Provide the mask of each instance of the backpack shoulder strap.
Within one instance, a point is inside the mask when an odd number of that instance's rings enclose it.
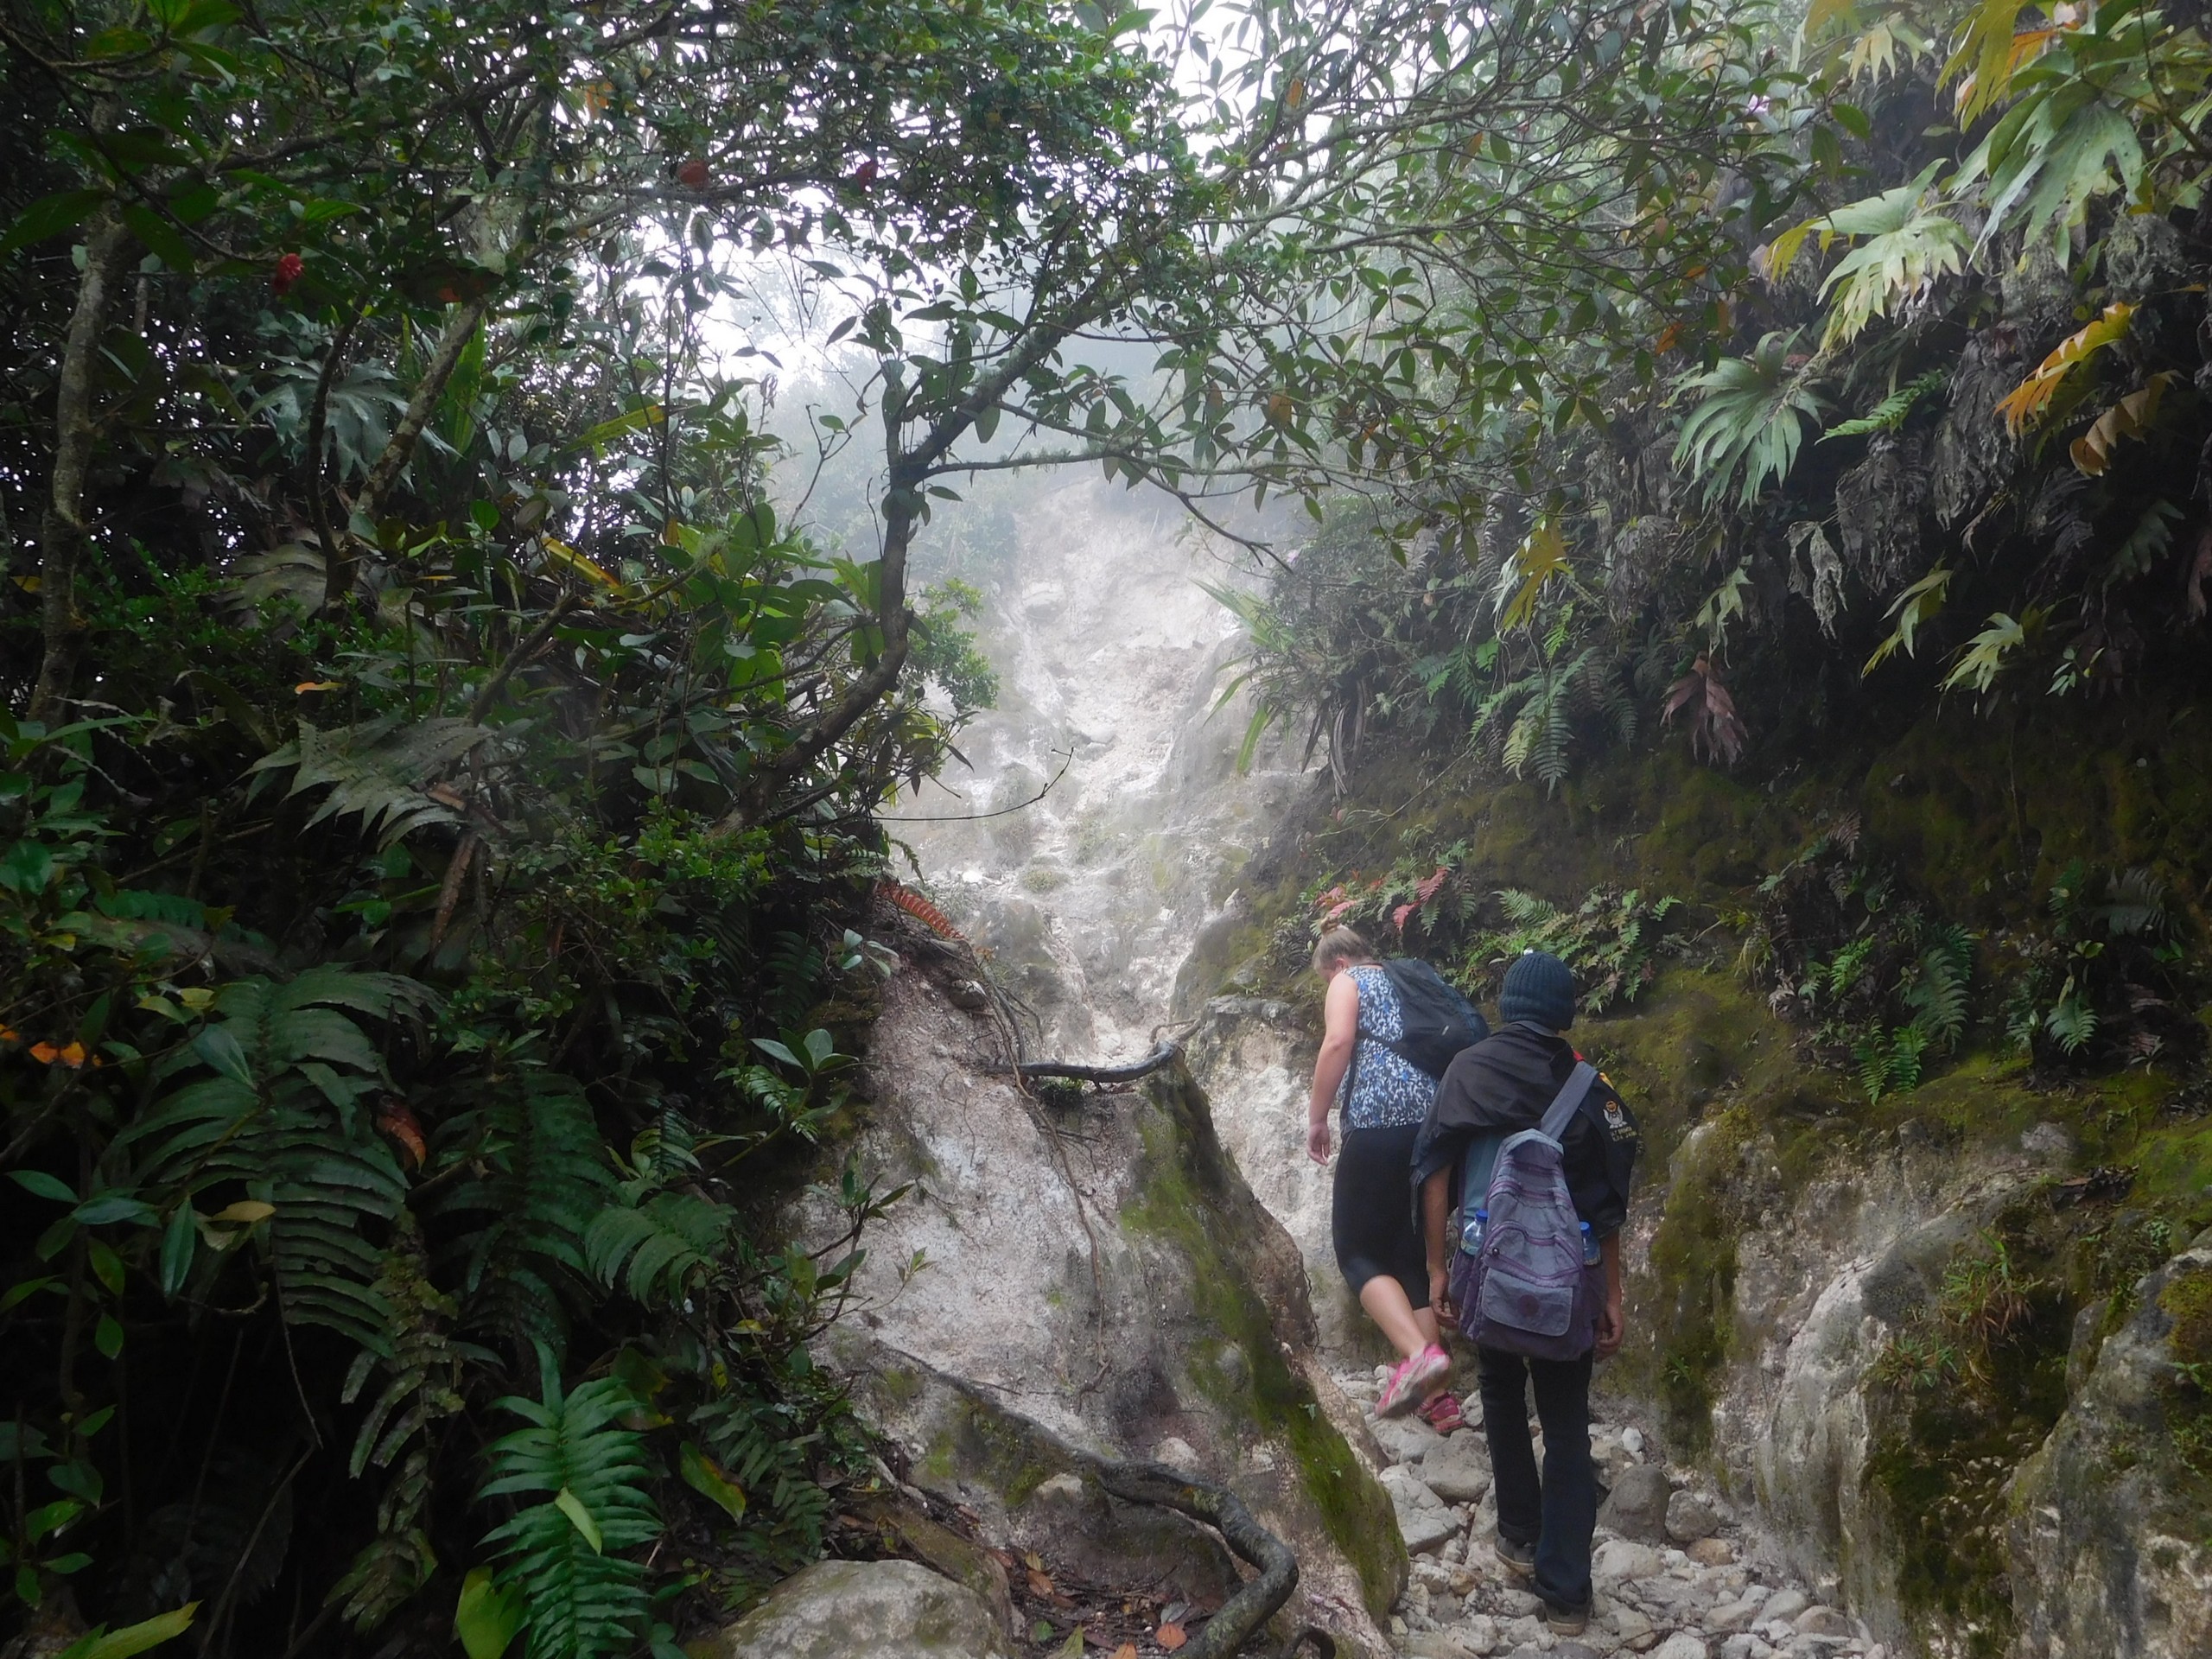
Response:
[[[1586,1061],[1580,1061],[1577,1065],[1548,1109],[1539,1126],[1540,1133],[1555,1141],[1561,1140],[1567,1125],[1586,1098],[1598,1075],[1596,1068]]]

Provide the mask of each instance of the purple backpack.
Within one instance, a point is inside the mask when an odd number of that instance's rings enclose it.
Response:
[[[1573,1361],[1592,1351],[1603,1292],[1603,1269],[1569,1195],[1563,1168],[1563,1135],[1597,1077],[1595,1067],[1581,1061],[1551,1104],[1537,1128],[1514,1133],[1497,1147],[1495,1165],[1478,1196],[1471,1179],[1463,1187],[1461,1247],[1454,1259],[1448,1287],[1464,1335],[1477,1344],[1534,1358]],[[1479,1143],[1469,1155],[1470,1174],[1484,1148]]]

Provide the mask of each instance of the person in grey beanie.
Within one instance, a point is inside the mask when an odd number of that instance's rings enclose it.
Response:
[[[1574,1636],[1586,1627],[1592,1599],[1591,1554],[1598,1499],[1588,1439],[1588,1395],[1593,1363],[1618,1352],[1625,1332],[1619,1241],[1640,1140],[1634,1118],[1601,1073],[1569,1119],[1560,1141],[1567,1191],[1604,1262],[1605,1294],[1593,1351],[1573,1360],[1531,1358],[1486,1346],[1478,1347],[1484,1430],[1491,1452],[1497,1510],[1497,1555],[1509,1570],[1533,1582],[1554,1633]],[[1451,1325],[1447,1268],[1459,1237],[1452,1221],[1487,1191],[1499,1147],[1509,1135],[1536,1128],[1581,1059],[1564,1034],[1576,1014],[1576,989],[1571,969],[1554,954],[1529,950],[1510,965],[1499,995],[1500,1031],[1457,1055],[1443,1077],[1414,1151],[1412,1176],[1421,1207],[1433,1307]],[[1529,1428],[1528,1402],[1531,1388],[1546,1446],[1540,1479]]]

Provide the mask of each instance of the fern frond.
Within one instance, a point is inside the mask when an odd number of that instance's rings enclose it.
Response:
[[[690,1193],[662,1192],[635,1209],[616,1205],[607,1207],[592,1221],[583,1241],[589,1271],[610,1287],[621,1284],[640,1303],[681,1300],[693,1274],[712,1265],[726,1244],[734,1213],[727,1206]]]
[[[165,1077],[202,1067],[213,1072],[169,1093],[116,1141],[143,1185],[162,1193],[165,1208],[191,1204],[216,1187],[264,1198],[275,1211],[267,1221],[268,1255],[285,1319],[336,1329],[365,1347],[383,1351],[391,1309],[378,1287],[385,1257],[368,1233],[399,1214],[408,1184],[392,1154],[355,1109],[360,1096],[378,1085],[382,1061],[367,1033],[329,1003],[383,1013],[422,988],[391,976],[358,976],[325,968],[281,984],[259,977],[233,982],[217,992],[212,1010],[220,1017],[162,1069]]]
[[[463,1325],[468,1329],[493,1331],[516,1344],[560,1342],[565,1325],[565,1306],[585,1290],[584,1234],[611,1195],[614,1179],[598,1126],[578,1084],[556,1073],[531,1071],[480,1085],[476,1104],[441,1127],[435,1160],[440,1167],[464,1165],[472,1178],[455,1182],[439,1202],[440,1217],[461,1219]]]
[[[2073,976],[2069,976],[2058,1001],[2048,1011],[2044,1022],[2046,1032],[2069,1057],[2076,1054],[2094,1039],[2100,1021]]]
[[[613,1376],[586,1382],[564,1394],[551,1351],[540,1344],[541,1399],[509,1396],[499,1404],[528,1421],[490,1448],[492,1472],[480,1497],[543,1493],[547,1500],[524,1508],[486,1538],[501,1557],[503,1579],[522,1589],[530,1659],[602,1659],[627,1651],[642,1629],[649,1606],[644,1567],[619,1554],[653,1540],[661,1524],[649,1492],[641,1437],[615,1421],[637,1406],[630,1389]]]
[[[388,847],[416,829],[430,823],[458,823],[461,815],[424,792],[424,786],[469,752],[496,734],[468,721],[442,716],[414,721],[393,715],[326,733],[302,720],[295,741],[265,757],[249,770],[257,775],[289,769],[295,773],[287,798],[327,788],[330,791],[308,820],[310,823],[358,815],[365,832],[376,834],[380,847]]]

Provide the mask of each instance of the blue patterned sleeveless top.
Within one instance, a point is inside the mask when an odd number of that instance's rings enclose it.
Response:
[[[1436,1081],[1379,1041],[1360,1040],[1346,1079],[1352,1086],[1349,1100],[1343,1082],[1339,1084],[1337,1101],[1344,1130],[1413,1125],[1424,1122],[1434,1096]],[[1357,1028],[1360,1037],[1395,1040],[1402,1035],[1403,1022],[1396,995],[1385,970],[1378,964],[1360,964],[1347,969],[1359,993]]]

